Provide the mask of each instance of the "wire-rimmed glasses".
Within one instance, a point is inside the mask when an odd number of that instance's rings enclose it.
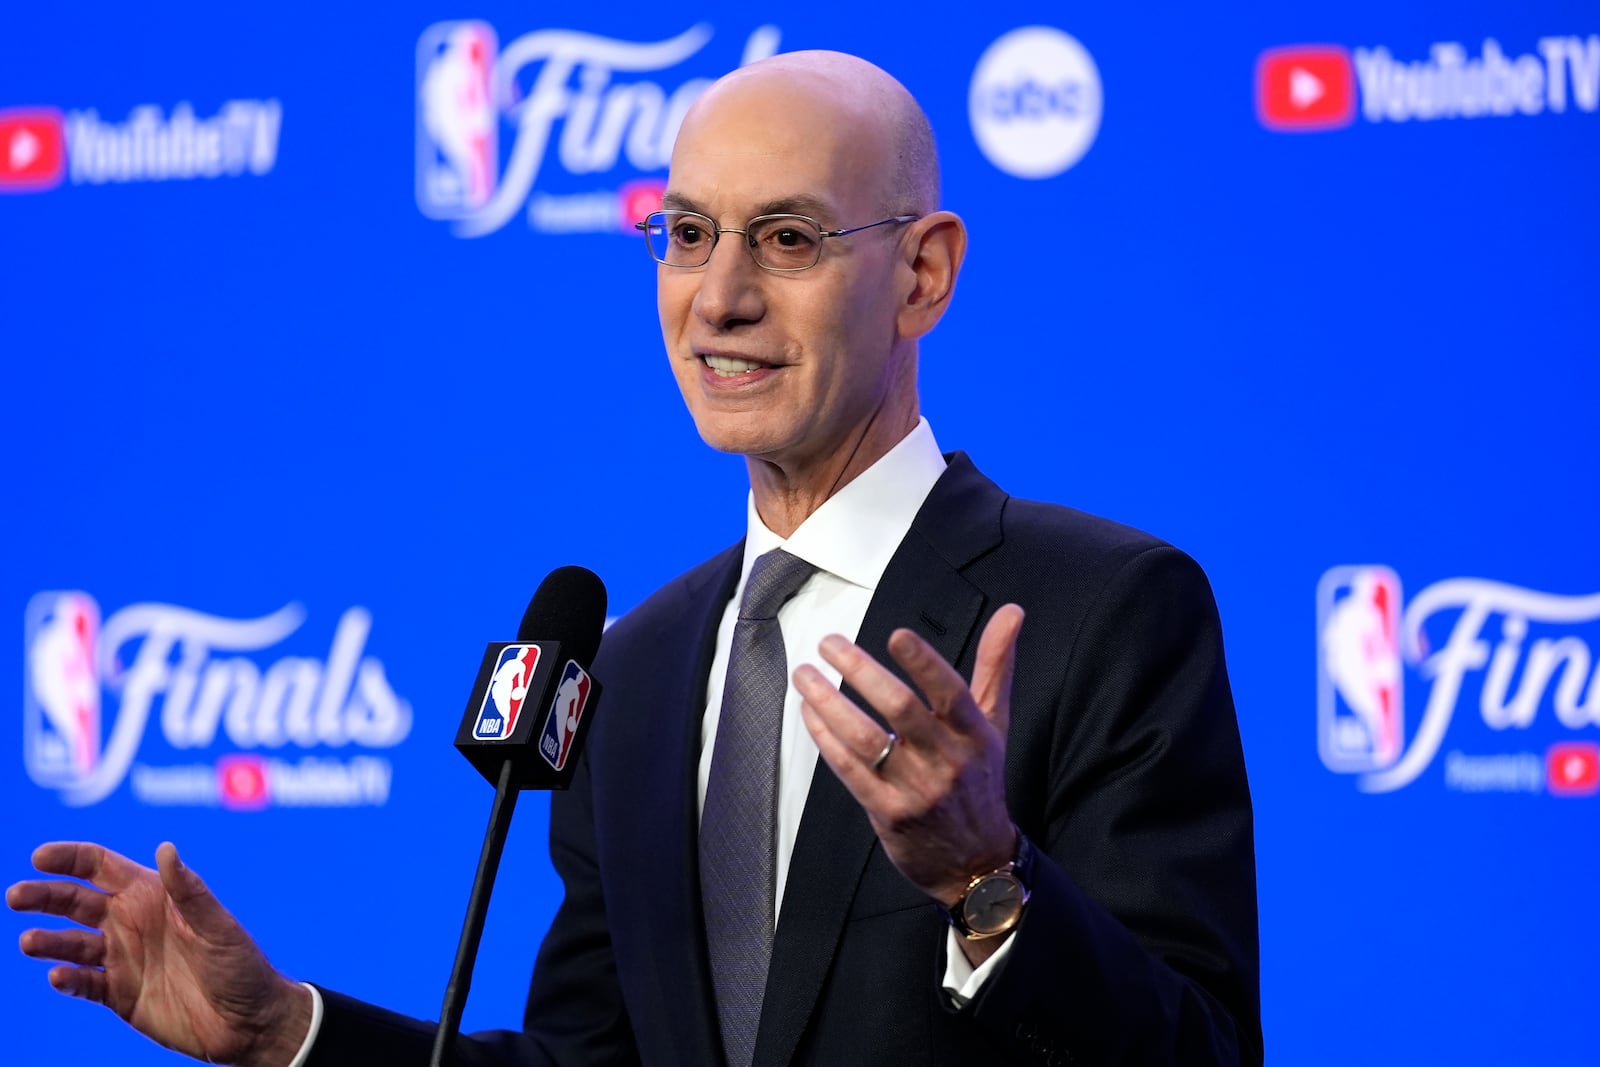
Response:
[[[645,234],[647,247],[654,260],[672,267],[695,268],[706,265],[720,236],[727,233],[741,234],[750,253],[758,265],[770,271],[790,272],[808,269],[819,261],[824,239],[844,236],[880,226],[915,221],[919,215],[899,215],[856,227],[826,230],[815,219],[795,214],[770,214],[754,217],[742,228],[720,227],[708,216],[684,210],[663,210],[652,213],[634,226]]]

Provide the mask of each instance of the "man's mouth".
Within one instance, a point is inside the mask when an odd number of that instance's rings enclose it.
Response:
[[[709,354],[701,354],[702,361],[719,377],[732,377],[758,370],[768,369],[768,365],[743,358]]]

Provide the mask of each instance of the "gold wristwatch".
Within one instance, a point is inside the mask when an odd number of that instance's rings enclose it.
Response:
[[[1018,829],[1016,854],[1013,860],[994,870],[978,875],[971,880],[962,895],[950,909],[943,909],[947,921],[964,937],[970,940],[982,940],[1006,934],[1020,922],[1031,893],[1034,859],[1034,850],[1027,838]]]

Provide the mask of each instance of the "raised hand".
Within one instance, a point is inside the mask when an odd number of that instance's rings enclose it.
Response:
[[[883,718],[897,738],[881,763],[890,735],[809,664],[795,670],[793,679],[803,698],[802,714],[822,756],[865,811],[889,858],[909,880],[948,907],[955,902],[973,877],[999,867],[1013,857],[1017,838],[1004,801],[1004,756],[1016,643],[1024,617],[1021,607],[1006,604],[992,616],[980,639],[971,686],[927,643],[908,629],[895,630],[888,641],[889,652],[921,690],[921,696],[861,649],[836,634],[825,639],[818,650]]]
[[[61,961],[48,972],[49,983],[60,992],[104,1004],[140,1032],[166,1047],[212,1063],[280,1067],[290,1063],[309,1028],[312,1012],[309,992],[276,972],[250,936],[179,857],[175,846],[166,842],[157,849],[157,871],[91,843],[57,842],[40,846],[32,856],[35,868],[46,874],[80,879],[89,885],[55,879],[18,882],[7,890],[6,901],[13,910],[65,917],[88,929],[28,929],[19,938],[23,953],[39,959]]]

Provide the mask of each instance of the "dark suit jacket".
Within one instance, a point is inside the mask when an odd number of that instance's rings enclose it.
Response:
[[[947,930],[938,909],[890,865],[860,809],[824,764],[813,778],[782,904],[755,1057],[758,1067],[794,1064],[1253,1064],[1262,1060],[1252,814],[1216,610],[1204,573],[1183,553],[1137,531],[1068,509],[1010,498],[956,453],[885,571],[857,641],[887,665],[886,638],[900,625],[919,631],[969,678],[979,633],[997,607],[1015,601],[1027,610],[1018,649],[1005,773],[1011,815],[1040,851],[1031,898],[1008,955],[971,1005],[956,1011],[940,990]],[[538,954],[522,1032],[477,1034],[458,1045],[461,1064],[713,1064],[720,1056],[697,884],[695,771],[706,682],[718,623],[739,576],[743,545],[736,545],[668,584],[610,629],[593,669],[606,688],[573,789],[552,799],[550,854],[567,893]],[[330,993],[312,1064],[426,1064],[431,1028]]]

